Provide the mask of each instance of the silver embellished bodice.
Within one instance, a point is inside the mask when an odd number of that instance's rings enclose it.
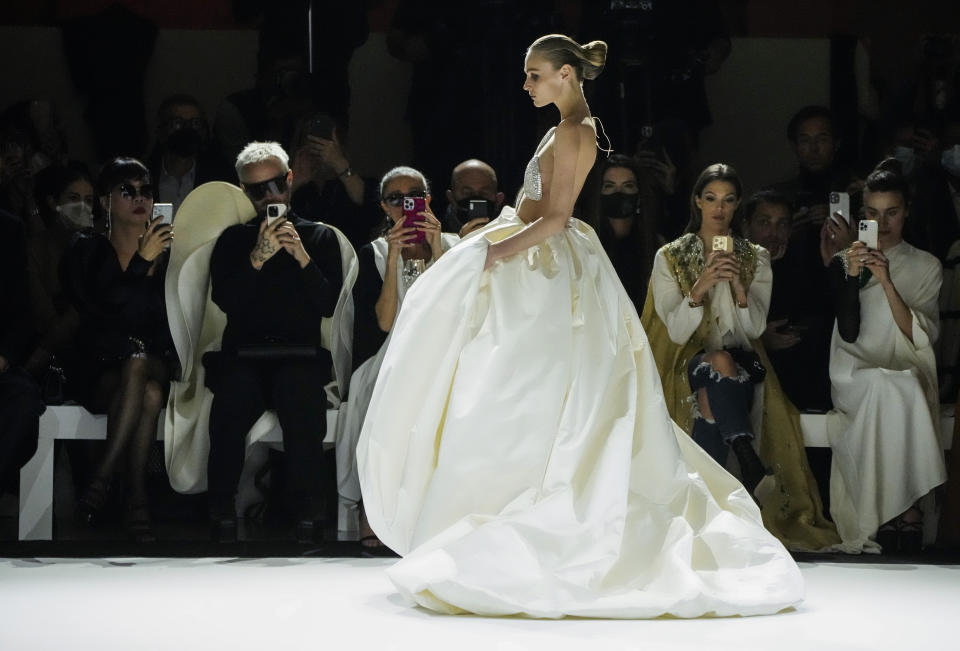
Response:
[[[553,134],[555,127],[552,127],[545,135],[538,145],[533,156],[529,161],[525,169],[524,175],[523,190],[525,196],[538,201],[542,199],[543,193],[543,186],[539,158],[541,151],[545,144]]]

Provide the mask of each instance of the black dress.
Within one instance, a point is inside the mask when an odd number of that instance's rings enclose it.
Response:
[[[103,407],[93,404],[98,381],[106,372],[116,369],[127,359],[147,355],[163,360],[172,376],[176,375],[177,360],[168,325],[164,297],[164,279],[168,255],[164,253],[157,260],[155,266],[135,252],[125,271],[121,266],[113,245],[105,236],[93,233],[80,233],[74,239],[64,255],[60,268],[62,287],[79,314],[78,345],[82,362],[79,366],[81,375],[81,402],[89,408]]]

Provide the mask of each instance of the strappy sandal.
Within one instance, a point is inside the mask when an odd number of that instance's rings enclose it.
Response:
[[[155,542],[157,538],[153,531],[148,508],[146,502],[134,502],[127,505],[124,524],[126,532],[131,541],[138,543],[148,543]]]
[[[91,526],[98,524],[102,521],[104,512],[109,496],[110,482],[100,477],[94,477],[78,501],[77,506],[77,516],[80,522]]]

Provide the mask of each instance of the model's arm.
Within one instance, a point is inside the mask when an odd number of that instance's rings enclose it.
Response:
[[[554,160],[553,172],[550,183],[548,205],[542,216],[529,226],[514,235],[489,246],[485,268],[489,268],[496,261],[516,254],[542,242],[551,236],[563,230],[572,214],[577,195],[576,188],[576,170],[582,144],[580,129],[590,128],[577,124],[561,122],[554,132],[553,152]]]

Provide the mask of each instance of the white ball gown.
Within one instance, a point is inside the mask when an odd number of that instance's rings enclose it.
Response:
[[[404,557],[387,572],[401,594],[411,601],[438,612],[559,618],[564,616],[628,618],[753,615],[774,613],[798,603],[803,597],[803,578],[787,550],[763,528],[758,508],[740,484],[705,453],[669,418],[655,364],[638,316],[592,228],[573,218],[564,231],[484,272],[487,245],[525,227],[511,207],[485,229],[452,248],[411,287],[396,321],[358,443],[358,463],[366,516],[380,540]]]

